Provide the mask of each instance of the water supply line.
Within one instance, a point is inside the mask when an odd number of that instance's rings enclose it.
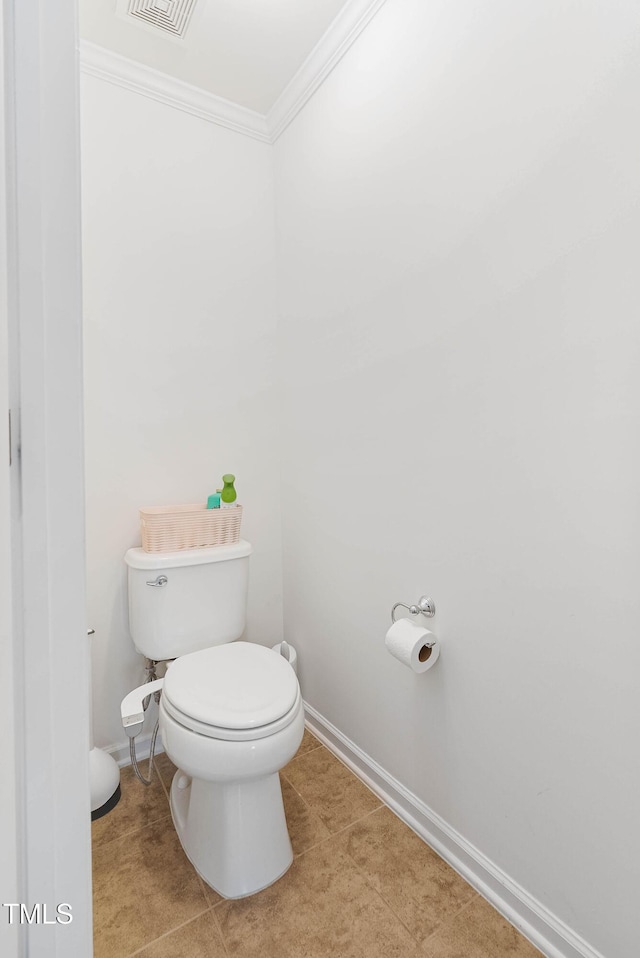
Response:
[[[146,674],[145,683],[153,682],[158,679],[157,669],[158,661],[147,658],[145,660],[145,672]],[[143,708],[146,712],[150,703],[151,697],[151,693],[143,700]],[[159,704],[161,693],[162,692],[158,691],[154,693],[154,697],[156,704]]]
[[[142,707],[142,713],[138,713],[135,717],[138,721],[125,727],[129,738],[129,745],[131,764],[138,780],[145,786],[150,786],[152,782],[156,742],[159,729],[159,720],[156,721],[151,740],[149,757],[148,778],[145,778],[138,763],[136,751],[135,738],[142,727],[145,712],[149,706],[152,693],[157,704],[160,700],[162,680],[158,680],[156,668],[158,662],[147,658],[145,669],[146,673],[145,684],[138,691],[144,691],[147,684],[153,683],[153,688],[149,689],[149,694],[144,697],[141,703]],[[133,717],[129,716],[129,721]]]
[[[152,782],[152,777],[154,765],[153,764],[157,735],[159,730],[159,720],[157,720],[153,731],[150,748],[149,760],[148,779],[144,777],[139,767],[136,754],[135,737],[129,739],[130,756],[133,769],[136,776],[141,783],[146,786],[150,786]]]

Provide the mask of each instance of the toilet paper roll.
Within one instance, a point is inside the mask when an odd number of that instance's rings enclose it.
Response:
[[[416,673],[422,673],[433,667],[440,654],[440,646],[435,634],[406,618],[402,618],[393,624],[386,634],[385,641],[386,648],[396,659]],[[433,647],[429,648],[429,643],[435,643]]]

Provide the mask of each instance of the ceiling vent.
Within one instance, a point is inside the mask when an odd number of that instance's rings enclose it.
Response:
[[[197,0],[120,0],[118,7],[118,13],[125,16],[129,21],[131,17],[142,26],[150,27],[154,32],[161,31],[175,39],[182,39],[186,34]]]

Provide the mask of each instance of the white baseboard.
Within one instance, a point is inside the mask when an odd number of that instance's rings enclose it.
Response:
[[[129,746],[128,740],[126,744],[118,745],[113,745],[103,750],[112,756],[120,768],[125,767],[131,764]],[[152,733],[136,736],[136,755],[138,762],[149,758]],[[155,754],[159,754],[165,751],[160,736],[158,736],[156,741]]]
[[[605,958],[596,950],[507,875],[415,795],[407,789],[309,704],[305,702],[307,726],[338,758],[369,786],[371,790],[487,900],[538,949],[548,958]]]

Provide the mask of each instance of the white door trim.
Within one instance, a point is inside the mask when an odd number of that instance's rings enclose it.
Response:
[[[13,730],[15,709],[14,686],[14,662],[11,620],[12,593],[11,558],[11,512],[8,411],[10,407],[8,353],[8,266],[7,232],[1,228],[0,233],[0,574],[0,647],[3,651],[3,663],[0,672],[0,727]],[[16,778],[16,742],[12,734],[5,736],[3,752],[4,773],[0,778],[0,819],[3,824],[2,852],[0,856],[0,897],[2,901],[16,901],[19,893],[20,877],[18,873],[18,816]],[[5,116],[5,88],[4,75],[0,71],[0,223],[7,223],[7,182]],[[21,945],[20,930],[10,927],[5,916],[0,916],[0,954],[9,958],[19,958]],[[0,49],[4,49],[4,21],[0,16]]]
[[[9,380],[15,430],[11,474],[12,653],[14,660],[14,708],[17,767],[17,844],[18,900],[30,906],[46,903],[49,920],[63,901],[72,907],[73,922],[22,926],[18,953],[34,958],[88,958],[92,953],[90,851],[88,646],[85,623],[79,127],[76,0],[1,0],[5,28],[7,249]]]

